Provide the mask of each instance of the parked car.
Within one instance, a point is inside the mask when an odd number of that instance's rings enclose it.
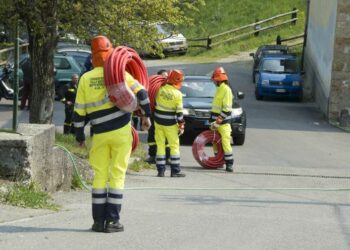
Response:
[[[62,95],[65,85],[71,81],[71,75],[76,74],[80,75],[83,70],[79,65],[75,59],[71,56],[60,54],[55,54],[54,57],[54,66],[56,70],[55,79],[55,85],[56,99],[60,99]],[[22,84],[23,74],[21,69],[21,65],[27,60],[29,59],[28,54],[22,54],[20,59],[19,66],[19,81],[21,86]],[[10,77],[10,81],[13,81],[13,72]]]
[[[261,100],[264,96],[275,97],[284,97],[295,98],[301,101],[303,96],[302,78],[297,59],[296,55],[292,54],[271,54],[264,56],[260,62],[256,75],[256,79],[255,94],[257,100]]]
[[[156,26],[157,31],[160,37],[159,42],[162,45],[163,49],[163,53],[164,55],[177,54],[182,55],[186,54],[188,47],[187,41],[183,34],[180,33],[176,31],[175,30],[174,26],[169,23],[157,23]]]
[[[185,133],[184,137],[192,137],[197,135],[202,131],[210,129],[209,121],[213,98],[216,91],[216,87],[211,79],[206,76],[186,76],[184,80],[182,88],[180,90],[183,95],[184,117],[186,123],[185,128]],[[238,99],[243,99],[245,95],[241,92],[237,93],[233,91],[234,93],[232,117],[231,123],[233,143],[236,145],[243,145],[245,140],[246,124],[246,114],[240,105]]]
[[[91,57],[91,51],[90,46],[81,44],[76,45],[64,44],[59,44],[61,45],[57,46],[57,53],[59,54],[71,56],[76,60],[81,68],[85,71],[85,63],[87,59],[87,58]]]
[[[288,46],[282,45],[262,45],[264,46],[260,46],[255,53],[250,53],[250,57],[251,55],[253,58],[252,76],[252,80],[254,84],[255,82],[255,77],[256,73],[257,73],[261,58],[265,55],[270,54],[284,54],[288,53]]]

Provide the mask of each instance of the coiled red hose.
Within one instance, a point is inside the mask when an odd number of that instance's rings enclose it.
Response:
[[[134,127],[132,127],[132,132],[131,130],[133,139],[132,142],[132,151],[133,153],[136,149],[139,143],[139,138],[138,133]]]
[[[156,95],[160,87],[166,82],[167,78],[163,76],[159,75],[153,75],[149,77],[149,84],[148,95],[149,95],[151,111],[154,111],[155,107],[155,101]]]
[[[142,60],[136,51],[128,47],[124,46],[120,46],[112,50],[113,51],[107,59],[104,64],[104,75],[105,83],[109,96],[110,100],[120,109],[127,112],[134,112],[137,108],[137,99],[132,91],[125,82],[125,73],[126,71],[132,75],[139,83],[143,85],[146,90],[148,90],[149,84],[148,79],[148,75],[147,70]]]
[[[204,168],[222,168],[225,163],[224,158],[224,154],[221,142],[221,138],[220,134],[216,131],[215,131],[208,130],[203,132],[198,135],[193,143],[192,148],[192,152],[194,157],[199,164]],[[209,143],[215,144],[217,145],[217,149],[218,151],[216,155],[211,157],[206,154],[204,150],[206,144],[210,144]]]

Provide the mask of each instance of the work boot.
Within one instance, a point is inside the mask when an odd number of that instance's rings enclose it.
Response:
[[[229,164],[230,165],[226,165],[226,171],[229,172],[233,172],[233,165]]]
[[[173,173],[172,171],[171,176],[172,177],[184,177],[187,175],[185,174],[180,172],[176,173]]]
[[[104,232],[104,222],[99,222],[95,221],[94,224],[93,224],[91,229],[93,230],[91,231],[100,232]]]
[[[157,177],[164,177],[164,172],[166,171],[158,171]]]
[[[150,164],[156,164],[155,157],[150,156],[150,158],[149,156],[146,160],[145,158],[145,162],[149,163]]]
[[[117,222],[109,221],[111,222],[106,222],[106,226],[104,232],[109,233],[117,232],[121,232],[124,231],[124,227],[121,223],[120,224],[118,220]]]

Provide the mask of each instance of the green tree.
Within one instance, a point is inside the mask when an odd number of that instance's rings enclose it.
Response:
[[[18,20],[25,25],[29,39],[29,51],[32,63],[33,73],[33,83],[29,123],[47,124],[52,122],[55,91],[54,92],[53,58],[60,31],[73,33],[82,39],[89,40],[93,36],[99,34],[105,35],[111,39],[115,45],[125,45],[132,44],[133,46],[148,49],[156,49],[156,31],[148,24],[165,20],[176,25],[183,23],[192,24],[191,12],[198,10],[198,6],[204,4],[204,0],[195,1],[191,0],[3,0],[0,9],[0,20],[6,20],[7,25],[13,24]]]

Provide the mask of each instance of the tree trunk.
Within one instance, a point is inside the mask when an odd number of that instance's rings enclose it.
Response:
[[[57,31],[57,1],[52,0],[40,5],[40,8],[36,14],[36,18],[26,21],[29,39],[29,48],[32,65],[33,75],[33,82],[30,99],[30,110],[29,123],[48,124],[52,123],[54,104],[55,91],[54,84],[54,70],[53,57],[58,38]]]

